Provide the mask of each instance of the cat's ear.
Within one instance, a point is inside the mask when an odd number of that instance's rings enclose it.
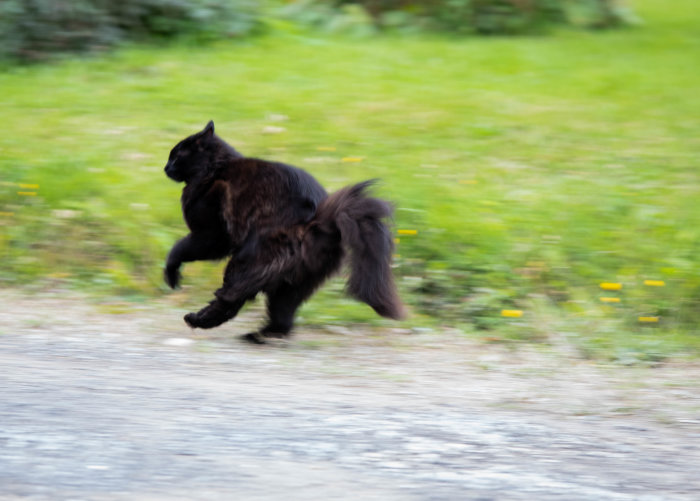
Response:
[[[213,120],[210,120],[202,132],[202,135],[206,136],[210,136],[214,134],[214,124]]]

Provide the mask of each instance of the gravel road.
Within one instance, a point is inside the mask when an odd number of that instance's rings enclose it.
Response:
[[[180,322],[183,311],[158,305],[138,307],[120,304],[87,305],[80,297],[32,299],[7,291],[0,296],[0,499],[61,500],[670,500],[700,500],[700,364],[675,363],[657,367],[604,367],[540,347],[511,348],[477,343],[451,331],[413,333],[408,330],[359,328],[300,329],[290,342],[264,346],[249,346],[235,338],[256,322],[256,311],[211,332],[191,331]]]

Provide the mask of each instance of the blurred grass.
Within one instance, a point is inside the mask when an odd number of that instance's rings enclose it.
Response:
[[[446,324],[481,333],[492,342],[567,338],[585,357],[652,360],[674,353],[700,353],[700,266],[700,186],[695,162],[700,157],[699,12],[693,0],[679,0],[672,9],[660,0],[640,0],[633,5],[646,24],[639,28],[605,32],[563,31],[549,37],[468,39],[430,37],[353,39],[322,37],[279,22],[274,35],[204,47],[130,48],[99,59],[71,60],[55,65],[5,68],[0,77],[4,131],[0,138],[0,279],[6,287],[34,283],[85,288],[99,293],[149,296],[164,293],[160,269],[170,245],[186,232],[179,210],[179,187],[161,172],[171,146],[213,118],[219,134],[246,154],[284,161],[306,168],[331,190],[370,177],[381,177],[380,194],[397,202],[396,229],[417,230],[416,235],[399,235],[397,269],[403,294],[418,314],[408,324]],[[339,298],[337,281],[304,307],[303,322],[376,321],[368,308]],[[222,265],[197,263],[185,267],[186,293],[200,300],[216,287]],[[620,303],[600,303],[600,282],[621,282]],[[522,309],[521,318],[502,318],[501,309]],[[640,316],[659,317],[658,324],[639,323]],[[665,287],[644,286],[646,279],[663,280]]]

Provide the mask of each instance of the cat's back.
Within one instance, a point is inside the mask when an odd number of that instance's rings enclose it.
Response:
[[[230,160],[219,175],[230,185],[235,207],[257,214],[261,223],[285,226],[308,222],[313,217],[320,202],[327,197],[326,191],[312,175],[301,169],[287,164],[254,158],[241,158]]]
[[[224,169],[220,170],[218,177],[228,182],[233,186],[237,186],[248,191],[259,191],[271,195],[275,194],[284,198],[290,195],[299,198],[311,200],[317,203],[327,197],[327,192],[323,187],[313,176],[303,169],[284,163],[249,157],[230,159]]]
[[[301,168],[282,163],[274,163],[275,167],[281,170],[287,178],[289,184],[292,192],[298,193],[301,197],[313,201],[317,204],[327,197],[327,192],[319,182],[309,173]]]

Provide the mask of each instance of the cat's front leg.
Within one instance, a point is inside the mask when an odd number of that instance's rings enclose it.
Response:
[[[191,233],[177,242],[172,248],[168,255],[164,272],[164,278],[167,285],[173,289],[178,288],[181,279],[180,268],[182,263],[200,260],[204,260],[219,259],[225,257],[230,251],[230,245],[216,233]]]
[[[168,254],[164,271],[164,278],[166,283],[170,288],[174,289],[178,288],[181,280],[180,267],[184,261],[191,261],[196,249],[196,241],[191,233],[185,237],[179,240],[172,248]]]

